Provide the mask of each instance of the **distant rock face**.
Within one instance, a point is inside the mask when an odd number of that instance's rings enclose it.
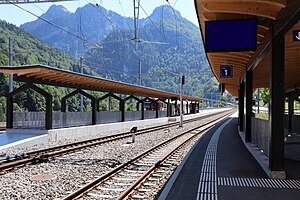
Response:
[[[193,73],[203,69],[207,70],[209,67],[204,53],[200,31],[196,25],[181,16],[179,12],[168,5],[157,7],[147,18],[139,20],[137,49],[134,43],[134,39],[133,19],[124,17],[116,13],[99,6],[88,4],[83,7],[77,9],[75,13],[68,12],[63,6],[51,6],[47,12],[42,15],[43,18],[76,35],[84,40],[88,41],[88,44],[101,43],[92,48],[83,41],[38,19],[38,20],[21,25],[21,27],[48,44],[62,50],[66,53],[78,59],[79,55],[84,55],[84,63],[101,76],[109,78],[113,77],[117,80],[126,82],[135,83],[137,79],[138,69],[137,64],[140,58],[142,61],[142,73],[147,75],[143,75],[143,82],[147,86],[169,90],[176,81],[168,79],[169,84],[165,84],[167,75],[163,76],[165,70],[172,71]],[[206,81],[206,78],[200,77],[199,84]],[[191,95],[194,90],[190,89]]]
[[[31,33],[48,44],[62,50],[66,53],[74,57],[77,55],[83,54],[85,50],[83,49],[84,39],[92,43],[98,42],[104,39],[109,34],[116,29],[123,29],[132,25],[131,19],[123,17],[116,13],[111,11],[107,11],[105,8],[96,6],[91,4],[88,4],[83,7],[77,9],[75,13],[70,13],[67,9],[60,5],[54,5],[49,8],[47,12],[41,15],[42,18],[82,38],[82,40],[70,35],[59,29],[39,19],[32,22],[29,22],[22,25],[20,27]]]
[[[24,24],[20,26],[23,29],[34,35],[43,41],[52,46],[62,50],[66,53],[73,57],[77,57],[85,53],[86,49],[84,48],[85,40],[91,44],[102,41],[110,34],[116,33],[117,30],[130,30],[131,32],[128,37],[133,38],[133,19],[124,17],[112,11],[107,10],[103,7],[92,4],[88,4],[83,7],[77,9],[75,13],[71,13],[64,7],[60,5],[52,5],[47,12],[41,15],[42,18],[78,36],[77,38],[39,19]],[[181,17],[179,12],[168,5],[164,5],[156,8],[150,16],[149,18],[139,20],[139,28],[150,25],[153,26],[153,22],[162,26],[166,25],[170,19],[177,20],[191,25],[192,23]],[[191,28],[197,32],[197,28],[195,25]]]

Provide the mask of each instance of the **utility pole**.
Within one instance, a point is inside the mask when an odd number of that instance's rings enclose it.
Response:
[[[134,36],[135,50],[137,50],[138,36],[138,26],[139,14],[140,0],[133,0],[134,10]],[[136,4],[137,2],[137,6]]]
[[[80,112],[83,112],[83,107],[84,107],[83,103],[84,99],[82,94],[80,94]],[[81,71],[81,74],[83,74],[83,68],[82,63],[84,58],[82,55],[79,59]]]
[[[9,38],[9,66],[13,67],[11,66],[13,66],[13,42],[12,38]],[[12,92],[13,90],[13,75],[11,74],[9,74],[9,92]]]
[[[180,83],[180,123],[179,127],[183,127],[183,102],[182,98],[183,92],[183,86],[185,83],[185,77],[186,76],[182,75],[180,81],[181,85]]]
[[[141,72],[141,59],[139,59],[139,64],[138,77],[138,82],[140,86],[142,85]]]

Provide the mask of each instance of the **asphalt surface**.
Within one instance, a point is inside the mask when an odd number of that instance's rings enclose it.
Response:
[[[268,178],[260,166],[248,151],[241,140],[237,127],[237,118],[234,118],[221,131],[217,145],[216,162],[216,173],[217,177],[216,182],[217,188],[217,192],[210,196],[204,199],[233,200],[300,200],[300,181],[299,182],[299,187],[295,187],[295,181],[291,184]],[[200,139],[179,173],[171,189],[168,191],[167,200],[195,200],[201,197],[197,196],[202,166],[207,148],[211,138],[215,132],[225,121],[216,126],[209,131]],[[225,181],[227,179],[229,183],[221,182],[221,179]],[[299,171],[300,169],[293,169]]]

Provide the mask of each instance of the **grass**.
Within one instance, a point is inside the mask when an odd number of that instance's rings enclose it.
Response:
[[[268,113],[257,113],[256,115],[255,113],[255,118],[261,119],[264,120],[269,120],[269,116]]]

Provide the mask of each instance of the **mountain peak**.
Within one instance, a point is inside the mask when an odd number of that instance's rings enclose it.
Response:
[[[70,14],[71,12],[67,10],[64,6],[60,5],[53,5],[47,10],[48,11],[41,16],[46,17],[52,16],[50,17],[65,16],[66,14]]]
[[[165,4],[165,5],[160,6],[154,9],[150,17],[152,18],[153,17],[165,17],[163,18],[174,17],[176,15],[177,17],[181,17],[181,16],[180,12],[175,9],[169,5]]]

